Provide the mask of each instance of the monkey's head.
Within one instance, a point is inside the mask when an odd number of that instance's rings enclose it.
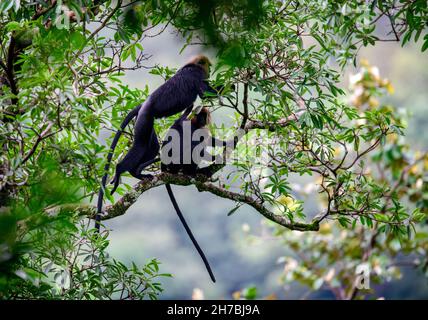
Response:
[[[197,126],[198,128],[202,128],[206,126],[211,123],[211,114],[208,108],[206,107],[202,107],[202,108],[198,114],[194,115],[192,119],[191,120],[192,124]]]
[[[207,56],[201,55],[197,55],[190,60],[189,63],[198,65],[203,68],[206,73],[207,76],[209,76],[209,74],[211,63]]]

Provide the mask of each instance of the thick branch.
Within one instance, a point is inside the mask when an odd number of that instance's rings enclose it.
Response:
[[[219,197],[232,200],[236,202],[247,204],[256,210],[266,218],[280,225],[292,230],[305,231],[317,231],[319,227],[318,219],[315,219],[310,223],[290,222],[285,216],[275,214],[258,201],[249,196],[229,191],[214,184],[202,176],[188,176],[179,174],[159,173],[151,178],[143,178],[139,183],[134,186],[133,190],[127,193],[114,204],[106,206],[101,220],[107,220],[125,214],[129,207],[134,204],[141,195],[148,190],[168,183],[177,185],[186,186],[193,185],[201,192],[209,192]],[[93,217],[96,212],[95,207],[83,206],[79,206],[77,209],[79,213]]]

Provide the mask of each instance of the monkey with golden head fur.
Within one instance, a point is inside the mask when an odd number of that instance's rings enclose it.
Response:
[[[144,103],[137,106],[126,116],[115,136],[110,149],[105,167],[105,173],[102,179],[102,186],[99,193],[95,227],[99,230],[102,210],[103,198],[105,190],[108,172],[113,153],[122,132],[132,119],[136,116],[133,145],[123,159],[117,164],[115,176],[112,181],[113,186],[112,194],[119,185],[121,174],[127,171],[133,176],[141,180],[145,176],[140,173],[146,166],[156,161],[159,150],[159,143],[154,128],[154,119],[166,117],[185,111],[182,117],[187,117],[192,111],[194,102],[198,96],[203,98],[206,92],[217,94],[219,90],[213,89],[208,83],[209,72],[211,63],[206,56],[200,55],[193,58],[174,75],[151,94]],[[215,282],[215,278],[204,254],[190,230],[177,204],[170,185],[166,184],[167,191],[175,209],[181,221],[202,259],[213,282]],[[209,119],[205,119],[204,126]]]
[[[194,102],[198,96],[203,97],[206,92],[214,94],[218,94],[219,90],[214,89],[209,85],[208,80],[211,64],[208,58],[203,55],[198,55],[177,71],[175,75],[168,80],[158,88],[147,98],[145,102],[131,110],[121,124],[120,128],[116,133],[112,143],[110,149],[104,169],[105,173],[102,179],[102,186],[99,192],[98,202],[97,227],[99,227],[100,215],[102,209],[103,197],[106,187],[107,175],[115,148],[122,133],[125,128],[133,118],[137,118],[135,123],[133,144],[123,159],[117,164],[115,175],[111,183],[114,185],[111,194],[113,194],[120,182],[120,178],[121,174],[127,171],[133,176],[139,179],[145,177],[140,173],[148,164],[153,163],[159,151],[159,143],[154,128],[154,119],[159,118],[167,117],[183,111],[186,116],[192,111]]]

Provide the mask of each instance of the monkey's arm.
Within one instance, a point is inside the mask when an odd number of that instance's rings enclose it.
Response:
[[[209,140],[208,138],[208,143],[211,143],[210,147],[223,147],[223,153],[215,155],[216,156],[210,155],[208,156],[205,151],[206,161],[212,161],[212,164],[206,167],[202,168],[198,168],[196,173],[204,175],[209,177],[218,170],[217,165],[225,163],[225,159],[227,159],[229,153],[233,151],[236,147],[239,138],[235,136],[235,137],[226,141],[221,140],[214,137],[210,135]]]
[[[193,109],[194,104],[193,106],[193,104],[191,105],[187,108],[185,110],[182,115],[181,115],[179,119],[182,120],[188,119],[187,118],[192,111]]]

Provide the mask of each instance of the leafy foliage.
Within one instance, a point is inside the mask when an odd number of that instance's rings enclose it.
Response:
[[[376,297],[375,285],[384,283],[402,277],[402,267],[412,267],[421,270],[424,274],[428,274],[427,265],[428,235],[426,231],[426,212],[427,184],[425,174],[427,168],[428,154],[412,150],[402,137],[396,133],[389,136],[373,155],[366,158],[360,174],[350,186],[354,192],[347,195],[346,206],[350,205],[354,201],[359,201],[358,190],[369,181],[373,184],[382,185],[382,191],[379,195],[386,191],[390,196],[378,207],[383,210],[370,216],[360,216],[360,220],[351,220],[345,217],[323,224],[318,233],[303,234],[296,232],[289,232],[276,228],[274,234],[282,240],[286,248],[290,250],[291,254],[280,257],[278,261],[285,266],[280,280],[288,285],[296,281],[309,288],[309,293],[327,289],[337,299],[360,299],[368,297]],[[350,100],[362,113],[369,109],[388,109],[393,120],[403,119],[397,109],[389,105],[382,105],[373,97],[380,97],[387,92],[392,92],[392,86],[390,82],[380,77],[378,69],[369,65],[367,61],[363,61],[363,66],[359,72],[351,77],[352,94]],[[361,275],[355,271],[362,267],[367,268],[369,277],[369,288],[358,288],[358,280]],[[309,197],[304,191],[313,190],[314,184],[310,183],[295,193],[302,197]],[[385,213],[388,209],[389,204],[396,209],[396,213],[388,217]],[[321,201],[321,206],[327,206],[328,199],[324,197]],[[357,184],[360,179],[364,180],[364,185]]]
[[[0,262],[0,299],[141,299],[146,298],[155,299],[162,289],[156,279],[161,276],[171,276],[159,273],[159,262],[155,259],[148,262],[145,266],[139,267],[133,263],[131,268],[110,257],[106,251],[108,244],[108,233],[98,234],[89,226],[90,222],[79,217],[75,212],[67,210],[67,206],[79,200],[81,190],[79,181],[62,175],[58,169],[58,163],[44,158],[39,164],[40,171],[37,177],[31,177],[33,184],[28,191],[29,195],[28,203],[14,203],[7,212],[3,212],[0,218],[1,241]]]

